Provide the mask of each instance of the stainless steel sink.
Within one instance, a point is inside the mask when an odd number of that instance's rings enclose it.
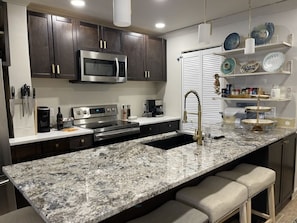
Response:
[[[159,148],[164,150],[168,150],[176,147],[185,145],[194,142],[193,137],[192,135],[181,133],[179,133],[176,135],[165,138],[153,141],[148,142],[143,144]]]

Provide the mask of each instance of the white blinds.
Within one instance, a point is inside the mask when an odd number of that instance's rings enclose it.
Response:
[[[209,49],[194,52],[186,53],[185,52],[182,56],[182,105],[184,105],[184,94],[190,90],[196,90],[199,94],[202,106],[202,124],[221,122],[221,115],[218,113],[222,111],[222,104],[221,100],[213,100],[213,98],[217,96],[214,89],[214,74],[220,73],[220,68],[222,60],[221,56],[214,55],[215,52],[221,52],[221,47]],[[198,107],[197,100],[194,94],[190,94],[187,98],[186,103],[186,109],[188,113],[197,113]],[[194,130],[197,126],[197,115],[188,114],[188,123],[183,123],[183,130]]]

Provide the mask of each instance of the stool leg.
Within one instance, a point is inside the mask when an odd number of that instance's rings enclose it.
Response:
[[[248,219],[247,210],[247,202],[245,202],[245,203],[241,205],[239,209],[240,223],[247,223],[247,217]]]
[[[247,223],[251,223],[252,215],[251,200],[251,198],[248,198],[247,203]]]
[[[270,187],[269,185],[268,192],[268,198],[269,214],[270,218],[272,223],[275,223],[276,219],[275,221],[275,205],[274,190],[274,185],[273,183]]]

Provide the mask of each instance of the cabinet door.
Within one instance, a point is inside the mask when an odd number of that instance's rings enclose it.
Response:
[[[282,144],[283,144],[282,140],[268,146],[268,165],[267,167],[272,169],[277,172],[276,173],[275,192],[275,206],[277,207],[280,203],[280,193],[281,187],[282,167]]]
[[[285,138],[283,141],[283,145],[282,164],[282,170],[281,187],[280,200],[285,202],[288,199],[292,196],[294,188],[294,182],[295,164],[295,160],[296,140],[296,136],[295,134]]]
[[[76,56],[76,39],[74,33],[74,23],[73,19],[57,16],[52,16],[53,29],[54,45],[54,51],[56,70],[56,77],[67,78],[71,79],[75,78],[77,61]]]
[[[6,3],[1,1],[0,4],[0,57],[2,60],[3,67],[4,66],[9,66],[10,64],[9,42],[8,32],[7,15],[7,7]]]
[[[150,37],[146,37],[146,58],[145,62],[146,62],[145,66],[145,70],[149,72],[148,80],[155,81],[166,81],[166,43],[164,39]]]
[[[50,77],[52,74],[52,70],[51,68],[54,63],[53,47],[52,32],[52,27],[51,16],[47,14],[40,13],[28,11],[28,31],[29,43],[30,59],[31,73],[32,77]]]
[[[160,123],[160,132],[163,133],[174,131],[178,130],[179,128],[179,121],[169,121],[171,122]]]
[[[13,164],[16,163],[34,160],[42,157],[41,144],[39,143],[33,143],[29,144],[25,144],[23,145],[12,146],[11,149],[12,162]]]
[[[141,34],[129,32],[122,32],[122,46],[123,52],[126,56],[127,54],[128,66],[128,77],[127,75],[128,80],[145,80],[144,71],[145,48],[144,46],[145,42],[145,36]]]
[[[77,33],[78,47],[79,50],[85,50],[98,51],[99,49],[99,42],[98,29],[98,25],[84,22],[79,22]]]
[[[119,30],[101,26],[100,32],[101,31],[100,35],[101,39],[101,46],[100,46],[104,52],[118,53],[122,53],[122,48],[121,35],[121,31]]]

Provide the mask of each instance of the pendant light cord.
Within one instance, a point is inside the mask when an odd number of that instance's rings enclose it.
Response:
[[[249,27],[248,31],[249,29],[248,37],[252,36],[251,35],[251,0],[249,0]]]

